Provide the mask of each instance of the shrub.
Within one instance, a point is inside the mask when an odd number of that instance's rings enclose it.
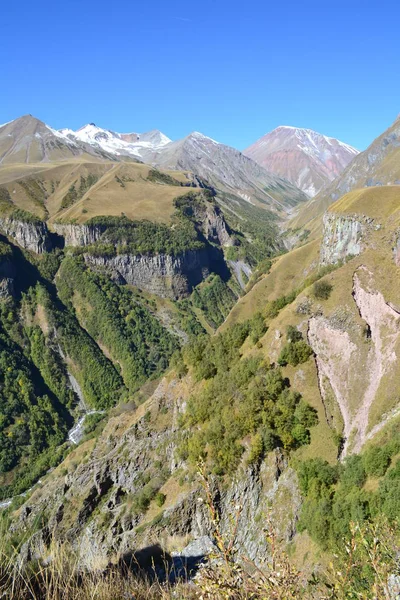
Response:
[[[278,363],[280,366],[284,366],[288,364],[295,366],[303,363],[307,361],[309,357],[313,354],[312,348],[308,344],[302,340],[294,343],[289,343],[284,346],[280,354],[278,359]]]
[[[375,477],[380,477],[385,474],[390,463],[390,457],[387,449],[379,447],[371,447],[364,453],[363,458],[363,465],[365,470],[368,475]]]
[[[347,457],[344,464],[345,468],[341,477],[341,482],[343,486],[350,487],[357,487],[361,488],[365,482],[366,478],[366,473],[363,465],[363,461],[361,456],[357,455],[352,455]]]
[[[316,299],[321,300],[327,300],[330,296],[331,293],[333,289],[333,286],[326,281],[322,280],[314,283],[313,288],[313,294]]]
[[[165,494],[161,492],[157,492],[157,493],[155,496],[155,503],[156,503],[158,507],[162,507],[165,503],[166,499],[166,495]]]
[[[252,318],[249,323],[250,327],[250,338],[255,345],[264,334],[267,330],[264,318],[260,312],[257,312]]]
[[[303,336],[301,332],[295,327],[291,325],[290,324],[287,328],[287,338],[288,342],[292,342],[293,343],[299,341],[303,339]]]
[[[248,464],[258,463],[261,459],[264,451],[264,447],[263,438],[260,433],[256,433],[253,437],[251,443],[250,450],[248,458]]]

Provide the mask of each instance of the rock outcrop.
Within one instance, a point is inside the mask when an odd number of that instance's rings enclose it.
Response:
[[[382,294],[375,287],[372,274],[366,267],[360,266],[354,274],[353,281],[353,298],[362,321],[360,323],[349,308],[338,308],[336,313],[327,318],[321,315],[313,316],[309,322],[308,340],[315,354],[320,389],[328,420],[333,401],[339,406],[343,424],[344,445],[342,456],[352,453],[359,453],[367,439],[371,426],[371,409],[378,399],[381,392],[389,400],[391,387],[396,375],[396,366],[400,340],[400,313],[387,303]],[[376,433],[386,422],[385,414],[372,430]]]
[[[23,248],[34,252],[40,254],[50,251],[52,248],[52,244],[51,237],[46,224],[38,220],[32,222],[19,220],[11,218],[0,218],[0,227],[6,234],[12,238]]]
[[[203,229],[205,236],[210,242],[219,244],[221,246],[230,246],[234,245],[234,241],[229,233],[225,219],[219,208],[215,206],[216,207],[208,207],[205,216],[203,224]]]
[[[89,254],[84,255],[86,264],[92,268],[99,268],[107,270],[113,278],[118,280],[122,283],[126,283],[162,297],[177,299],[190,295],[193,287],[199,283],[209,275],[209,257],[206,249],[203,250],[190,250],[175,256],[163,254],[151,255],[141,255],[123,254],[110,257],[104,256],[96,256]]]
[[[108,228],[104,225],[87,225],[83,224],[79,225],[75,224],[68,224],[54,223],[53,227],[56,233],[63,236],[66,246],[77,247],[87,246],[96,243]]]
[[[365,249],[368,235],[372,230],[380,227],[380,224],[375,224],[373,218],[362,215],[344,215],[331,212],[327,212],[324,216],[323,221],[323,237],[320,254],[320,261],[321,265],[334,264],[351,256],[357,256]]]
[[[249,264],[241,260],[228,260],[228,263],[234,273],[237,280],[242,290],[244,290],[246,286],[248,280],[252,274],[252,270]]]
[[[14,285],[14,280],[16,273],[15,267],[10,257],[6,256],[0,259],[0,299],[6,299],[10,297],[14,296],[15,292]]]
[[[16,530],[29,526],[42,511],[46,514],[48,530],[56,537],[69,540],[80,553],[82,568],[109,564],[111,556],[120,556],[166,537],[185,540],[189,537],[200,542],[195,547],[208,549],[215,533],[203,489],[199,482],[177,485],[177,476],[182,476],[184,464],[175,457],[181,434],[178,424],[179,413],[184,409],[185,383],[163,379],[149,400],[138,409],[111,419],[87,458],[64,477],[60,468],[25,503],[11,527]],[[239,552],[260,564],[268,552],[268,543],[260,523],[270,515],[283,539],[290,540],[293,536],[301,502],[296,476],[281,451],[276,449],[261,466],[243,466],[229,486],[223,486],[214,478],[210,478],[210,488],[215,507],[219,514],[221,531],[228,537],[232,534],[232,522],[237,518],[236,540]],[[162,490],[167,492],[166,504],[155,512],[150,507],[150,514],[131,503],[150,485],[149,478],[160,477],[160,470],[166,473]],[[158,427],[150,428],[145,415],[150,413],[155,420],[161,415]],[[161,466],[154,470],[154,456],[158,457]],[[35,549],[30,547],[25,550],[34,553]]]

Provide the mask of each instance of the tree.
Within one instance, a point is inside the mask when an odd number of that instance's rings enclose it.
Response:
[[[330,296],[331,293],[333,289],[333,287],[331,284],[324,280],[320,280],[320,281],[315,282],[313,286],[313,294],[316,299],[323,300],[327,300]]]

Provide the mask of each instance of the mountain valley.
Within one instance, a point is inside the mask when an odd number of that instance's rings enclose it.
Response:
[[[11,599],[10,564],[17,565],[26,580],[37,563],[45,570],[56,563],[58,548],[75,557],[79,583],[89,574],[101,582],[112,574],[143,569],[150,581],[171,581],[172,593],[162,586],[159,598],[397,598],[397,520],[400,514],[400,285],[400,180],[398,155],[399,119],[363,152],[310,130],[281,126],[242,152],[195,132],[175,142],[156,129],[146,133],[116,133],[90,124],[78,130],[56,130],[29,115],[0,127],[0,513],[9,564],[0,561],[0,584]],[[341,576],[352,543],[355,557],[343,582]],[[150,559],[134,553],[150,548]],[[379,532],[383,544],[373,544]]]

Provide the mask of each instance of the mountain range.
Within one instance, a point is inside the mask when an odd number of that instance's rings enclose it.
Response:
[[[356,156],[337,178],[319,192],[319,194],[303,205],[296,216],[294,216],[289,226],[295,229],[300,228],[312,229],[320,226],[322,216],[331,204],[346,193],[359,188],[390,185],[397,185],[400,181],[400,118],[398,117],[391,126],[375,139],[367,149]]]
[[[360,153],[343,143],[308,130],[279,127],[243,153],[197,132],[173,142],[156,129],[146,133],[117,133],[89,124],[78,130],[56,130],[28,114],[0,127],[0,524],[4,526],[0,552],[0,595],[18,600],[54,597],[42,590],[61,589],[65,599],[98,596],[113,600],[134,595],[140,598],[201,597],[217,600],[221,597],[249,598],[281,597],[305,599],[347,597],[372,598],[397,575],[400,546],[395,540],[396,520],[400,514],[400,119]],[[153,582],[191,578],[196,577],[184,588],[163,586],[155,597]],[[145,571],[139,588],[136,571]]]

